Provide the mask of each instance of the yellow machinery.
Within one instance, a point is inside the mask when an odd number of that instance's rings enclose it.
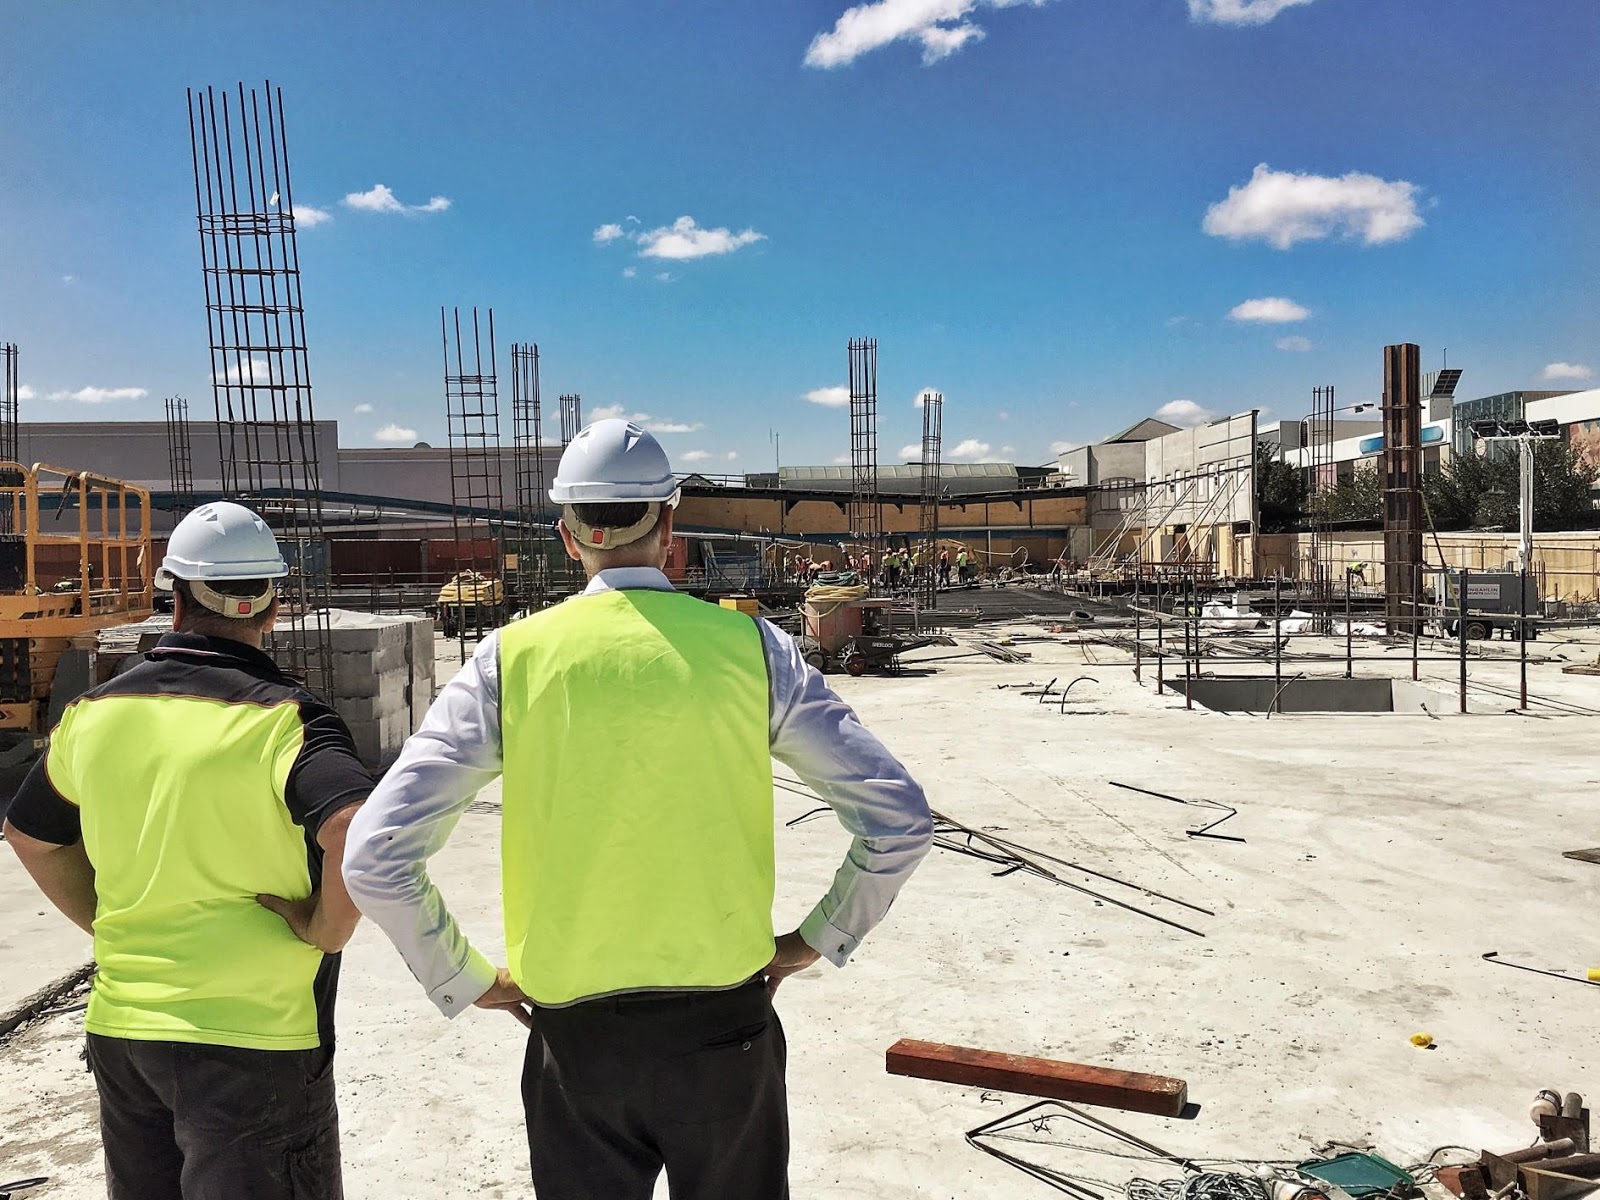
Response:
[[[153,613],[149,491],[119,480],[38,464],[30,468],[0,461],[0,801],[9,800],[66,704],[93,685],[98,630],[143,620]],[[41,512],[41,494],[59,496],[49,512]]]
[[[484,631],[496,629],[505,621],[505,592],[501,581],[470,569],[461,571],[442,587],[437,598],[437,610],[441,632],[447,637],[453,637],[466,630],[473,630],[480,637]]]

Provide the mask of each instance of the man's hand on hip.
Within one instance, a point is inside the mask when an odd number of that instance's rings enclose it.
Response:
[[[533,1024],[531,1006],[526,995],[513,979],[507,969],[502,967],[497,970],[497,978],[487,991],[474,1002],[476,1007],[492,1010],[499,1010],[508,1012],[527,1028],[532,1030]]]
[[[769,996],[773,996],[784,979],[809,967],[819,960],[820,955],[801,938],[799,931],[780,935],[776,940],[775,955],[764,970]]]
[[[255,899],[261,906],[279,915],[300,940],[327,953],[336,953],[342,950],[349,936],[331,928],[321,904],[318,892],[300,900],[290,900],[270,894],[258,894]]]

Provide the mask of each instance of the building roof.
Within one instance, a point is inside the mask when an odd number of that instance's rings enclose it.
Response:
[[[1180,427],[1153,417],[1147,417],[1119,433],[1103,439],[1104,443],[1133,442],[1144,442],[1179,431]]]

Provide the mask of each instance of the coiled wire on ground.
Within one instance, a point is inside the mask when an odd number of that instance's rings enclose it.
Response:
[[[1201,1172],[1181,1179],[1175,1178],[1157,1182],[1137,1177],[1129,1181],[1125,1188],[1126,1200],[1267,1200],[1267,1193],[1261,1181],[1255,1177],[1231,1173]]]

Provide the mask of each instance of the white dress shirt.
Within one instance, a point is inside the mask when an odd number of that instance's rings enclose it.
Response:
[[[465,806],[502,772],[497,635],[491,633],[437,697],[422,724],[350,824],[343,869],[349,893],[362,912],[384,930],[435,1004],[450,1018],[472,1005],[495,982],[496,968],[468,942],[427,873],[426,861],[443,847]],[[882,919],[903,884],[931,847],[932,821],[922,789],[802,656],[796,641],[764,620],[758,621],[770,680],[770,752],[823,798],[854,838],[829,890],[799,927],[803,941],[841,968],[864,936]],[[665,575],[654,568],[628,567],[602,571],[591,580],[584,594],[627,589],[673,590]]]

